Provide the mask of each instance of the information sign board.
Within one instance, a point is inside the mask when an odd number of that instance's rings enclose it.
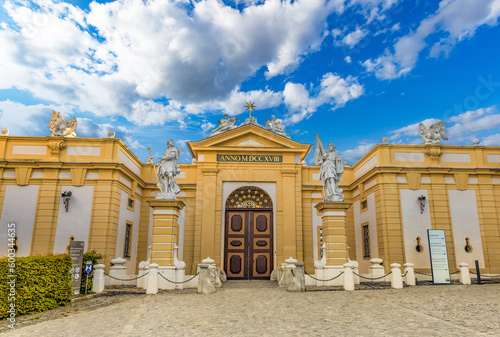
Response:
[[[427,230],[428,236],[431,263],[432,277],[433,284],[451,284],[450,275],[446,242],[445,234],[445,230]]]
[[[71,241],[70,243],[69,252],[73,263],[72,268],[70,272],[72,277],[72,281],[73,295],[76,296],[80,295],[80,290],[82,274],[82,269],[84,246],[84,241]]]

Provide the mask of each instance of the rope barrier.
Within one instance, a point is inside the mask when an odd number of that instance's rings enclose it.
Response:
[[[408,273],[408,271],[407,271],[402,275],[401,276],[402,278],[406,277],[406,276]]]
[[[458,270],[456,271],[449,274],[451,275],[460,273],[460,270]]]
[[[432,276],[432,274],[428,274],[422,273],[415,271],[414,272],[414,273],[426,276]]]
[[[176,284],[181,284],[186,283],[192,280],[200,274],[198,273],[189,279],[184,281],[178,282],[172,281],[163,276],[162,273],[159,273],[160,276],[165,280],[171,283]]]
[[[326,280],[322,280],[314,277],[306,272],[304,272],[305,274],[306,275],[317,281],[326,282],[328,282],[336,279],[345,273],[344,272],[343,270],[340,274],[330,279]]]
[[[481,276],[481,278],[487,277],[488,278],[496,278],[500,277],[500,273],[499,275],[490,275],[480,274]],[[477,275],[476,272],[475,272],[471,270],[470,269],[470,273],[476,275]]]
[[[380,277],[375,278],[371,278],[365,277],[361,275],[354,272],[352,273],[355,275],[364,279],[371,280],[371,281],[380,279],[384,278],[392,273],[392,271]]]
[[[112,276],[106,273],[103,273],[107,276],[113,279],[120,281],[127,281],[125,282],[136,280],[145,276],[149,274],[149,272],[146,273],[140,276],[134,278],[128,279],[120,279]]]

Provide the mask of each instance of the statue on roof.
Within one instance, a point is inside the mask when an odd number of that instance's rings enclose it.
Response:
[[[441,120],[433,125],[432,123],[428,128],[422,123],[419,124],[418,129],[419,134],[422,138],[425,144],[440,144],[441,140],[440,139],[440,135],[444,140],[448,140],[445,131],[446,129],[444,124]]]
[[[326,150],[316,131],[316,138],[314,158],[316,165],[321,165],[320,171],[319,175],[323,185],[324,191],[324,201],[328,201],[343,202],[343,189],[339,188],[338,185],[340,183],[344,169],[344,165],[342,160],[335,150],[335,147],[333,143],[329,143],[328,150]]]
[[[71,119],[66,119],[59,113],[52,111],[52,115],[51,120],[48,127],[51,132],[51,136],[77,137],[75,132],[77,127],[77,121],[75,117]]]
[[[272,119],[271,120],[267,120],[267,116],[265,119],[266,123],[266,129],[268,129],[273,132],[288,138],[290,138],[290,134],[288,134],[284,131],[282,127],[281,120],[279,119],[274,115],[272,115]]]
[[[209,136],[213,136],[230,130],[236,128],[235,123],[238,119],[237,117],[233,117],[229,118],[228,114],[224,114],[224,118],[217,121],[218,127],[215,129],[211,131],[211,135]]]
[[[155,199],[173,200],[177,200],[177,194],[181,191],[174,177],[178,175],[181,171],[179,165],[176,165],[176,162],[180,157],[182,153],[181,149],[175,146],[174,145],[174,139],[169,139],[166,144],[167,144],[167,149],[164,153],[162,158],[158,164],[156,164],[157,168],[157,173],[158,183],[161,193]]]

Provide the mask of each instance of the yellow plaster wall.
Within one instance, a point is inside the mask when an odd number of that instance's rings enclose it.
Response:
[[[187,265],[187,272],[194,273],[200,260],[210,255],[220,265],[222,261],[223,236],[222,185],[224,181],[276,182],[276,236],[277,266],[290,256],[305,262],[307,271],[312,273],[313,255],[311,203],[320,201],[311,197],[312,193],[322,193],[321,182],[313,179],[313,174],[320,172],[318,166],[304,166],[295,160],[296,155],[302,160],[312,147],[268,132],[250,125],[202,141],[189,143],[189,148],[196,159],[201,154],[205,160],[190,164],[180,164],[184,177],[177,180],[184,194],[178,198],[185,202],[184,259]],[[154,172],[150,164],[143,163],[118,139],[42,137],[0,137],[0,211],[3,204],[6,184],[40,184],[32,244],[32,254],[53,252],[61,185],[91,185],[95,187],[88,248],[105,254],[105,262],[109,262],[115,255],[121,194],[122,190],[141,201],[138,242],[138,262],[146,259],[149,225],[149,207],[146,201],[153,199],[151,192],[157,191]],[[486,268],[493,273],[500,271],[500,184],[492,184],[491,177],[500,178],[499,163],[488,162],[487,155],[500,155],[500,147],[435,145],[431,146],[417,145],[378,144],[353,166],[346,166],[341,185],[347,203],[360,200],[372,192],[375,197],[379,253],[386,266],[393,262],[404,263],[404,253],[400,198],[400,189],[428,189],[432,228],[446,230],[450,267],[455,265],[452,229],[449,210],[448,189],[475,189]],[[283,156],[283,163],[218,163],[215,155],[236,153],[263,154],[278,154]],[[356,259],[353,207],[347,210],[346,231],[351,259]],[[14,155],[11,150],[14,145],[47,146],[47,152],[42,155]],[[67,155],[67,146],[100,147],[100,156]],[[442,153],[451,154],[469,154],[470,162],[443,162]],[[413,153],[424,161],[395,161],[396,152]],[[120,150],[141,170],[139,176],[120,159]],[[362,174],[355,177],[356,170],[367,164],[376,154],[378,160]],[[242,146],[237,144],[250,138],[263,146]],[[3,178],[4,169],[16,171],[16,178]],[[71,172],[71,179],[57,178],[60,171]],[[99,179],[86,179],[87,172],[99,172]],[[31,178],[31,173],[43,170],[44,178]],[[132,189],[119,181],[121,175],[131,182]],[[420,183],[421,176],[430,177],[431,183]],[[374,179],[377,183],[366,190],[364,185]],[[407,177],[407,183],[397,182],[397,176]],[[455,183],[445,183],[445,177],[454,177]],[[477,178],[478,184],[469,183],[468,178]],[[136,186],[143,190],[142,195],[135,192]],[[357,189],[359,196],[352,195]]]
[[[375,192],[379,251],[387,269],[390,263],[405,263],[404,250],[400,197],[400,189],[427,189],[429,195],[428,206],[430,210],[432,229],[445,229],[451,271],[454,271],[458,262],[455,258],[455,252],[448,194],[448,190],[475,190],[483,250],[487,272],[496,273],[500,270],[500,215],[498,211],[500,203],[500,184],[492,184],[491,178],[500,178],[499,163],[488,162],[487,155],[500,155],[500,147],[464,146],[435,145],[431,146],[421,145],[409,145],[379,144],[372,149],[357,163],[351,168],[347,168],[343,178],[344,189],[348,191],[359,190],[359,194],[351,199],[346,193],[346,200],[353,201],[361,200],[369,193]],[[471,162],[443,162],[442,153],[469,155]],[[395,152],[412,153],[418,154],[412,159],[423,157],[424,161],[395,161]],[[356,178],[354,172],[371,159],[376,154],[378,163]],[[364,185],[376,178],[377,183],[365,192]],[[407,182],[396,182],[397,176],[406,177]],[[421,177],[430,177],[430,183],[421,182]],[[445,182],[445,178],[454,178],[454,183]],[[469,182],[469,178],[477,179],[477,184]]]

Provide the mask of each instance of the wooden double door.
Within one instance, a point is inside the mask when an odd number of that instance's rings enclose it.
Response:
[[[272,210],[226,210],[225,237],[225,271],[229,279],[269,279],[273,266],[273,239]]]

